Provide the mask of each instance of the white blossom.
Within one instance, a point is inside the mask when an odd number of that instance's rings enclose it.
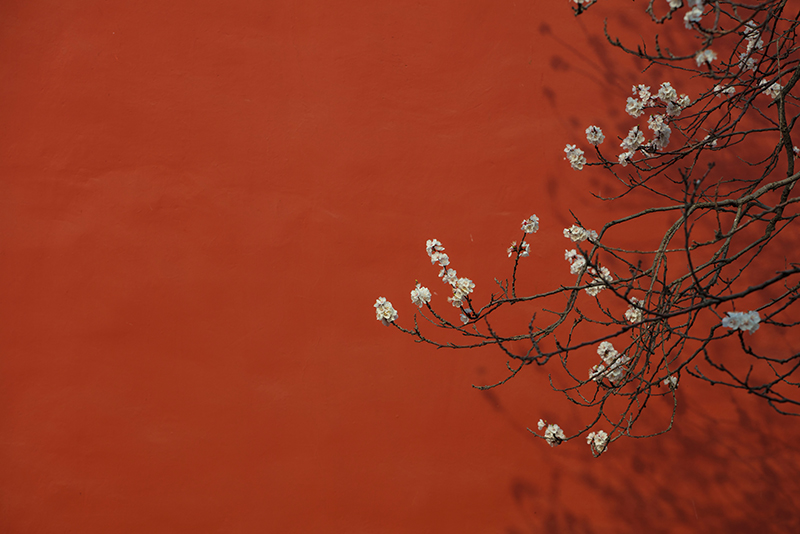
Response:
[[[592,270],[596,276],[585,290],[590,296],[595,296],[601,292],[609,283],[613,281],[613,277],[610,272],[606,267],[601,267],[599,272]]]
[[[663,82],[660,86],[657,96],[662,102],[666,104],[670,102],[674,101],[678,98],[677,91],[671,86],[670,82]]]
[[[608,341],[602,341],[598,346],[597,350],[597,354],[609,365],[615,361],[619,353],[614,347],[612,343]]]
[[[617,385],[622,381],[627,370],[625,366],[630,360],[628,356],[619,353],[609,341],[600,342],[596,352],[601,356],[605,365],[601,365],[593,367],[589,374],[595,381],[600,382],[603,377],[608,378],[613,385]]]
[[[463,305],[463,299],[474,290],[475,284],[470,279],[461,277],[454,282],[451,282],[451,286],[453,291],[453,296],[448,298],[454,307],[459,307]]]
[[[516,241],[512,241],[511,245],[507,248],[507,252],[509,259],[516,251],[517,253],[517,243]]]
[[[452,284],[456,282],[457,278],[456,270],[447,268],[442,268],[439,275],[444,283]]]
[[[443,248],[442,243],[435,239],[427,240],[426,245],[426,251],[429,256],[436,252],[440,252],[444,251],[444,246]]]
[[[641,306],[642,301],[633,297],[630,300],[630,305],[625,314],[625,318],[631,323],[637,323],[643,321],[643,310],[636,306]]]
[[[685,26],[688,30],[692,28],[692,23],[700,22],[703,15],[704,10],[702,6],[695,5],[685,14],[684,19]]]
[[[657,149],[662,149],[666,147],[670,138],[671,130],[664,120],[663,115],[653,115],[648,120],[648,126],[654,133],[654,137],[652,143],[653,147]]]
[[[682,4],[682,0],[667,0],[671,9],[674,10],[680,8]]]
[[[717,53],[710,49],[706,49],[701,51],[698,51],[695,57],[696,63],[698,67],[706,64],[710,65],[713,60],[717,59]]]
[[[634,153],[633,151],[627,151],[618,155],[618,163],[622,165],[624,168],[630,162],[632,157],[633,157]]]
[[[537,232],[539,228],[539,219],[534,213],[530,218],[523,220],[521,230],[527,234]]]
[[[399,314],[394,309],[391,303],[383,297],[381,297],[376,300],[374,307],[376,308],[376,316],[377,320],[381,321],[383,325],[388,325],[396,320]]]
[[[722,85],[717,85],[712,89],[718,98],[723,95],[734,95],[736,90],[734,86]]]
[[[547,424],[544,420],[540,419],[538,422],[538,429],[541,430],[547,426]]]
[[[601,364],[593,366],[590,370],[589,375],[590,379],[596,382],[601,382],[604,375],[605,365]]]
[[[578,170],[582,170],[586,162],[586,159],[582,150],[577,148],[576,145],[571,145],[567,144],[564,150],[566,154],[566,158],[570,163],[573,169]]]
[[[667,376],[662,382],[665,386],[669,387],[672,389],[676,389],[678,384],[678,380],[677,376],[671,375]]]
[[[432,264],[438,262],[441,267],[445,267],[450,264],[449,257],[446,253],[440,252],[433,252],[430,256]]]
[[[601,382],[603,378],[607,378],[613,385],[618,385],[623,379],[627,370],[625,366],[630,360],[628,356],[619,353],[609,341],[603,341],[598,347],[597,352],[603,360],[604,364],[596,365],[590,370],[590,378],[597,382]]]
[[[793,146],[793,150],[794,156],[795,158],[799,156],[800,156],[800,148],[796,147],[798,146]]]
[[[757,30],[758,26],[754,21],[748,21],[743,32],[747,41],[747,49],[746,53],[749,54],[757,50],[761,50],[764,44],[760,31]]]
[[[638,96],[644,107],[649,104],[652,97],[649,86],[646,86],[642,84],[637,85],[632,87],[632,92],[634,96]]]
[[[644,134],[640,130],[638,126],[634,126],[620,145],[623,150],[627,152],[633,152],[639,148],[643,144],[645,140]]]
[[[629,97],[628,96],[625,110],[628,114],[635,118],[637,118],[642,115],[643,111],[644,105],[640,100]]]
[[[750,311],[748,312],[727,312],[727,317],[723,318],[722,323],[723,327],[733,330],[740,330],[749,332],[751,335],[759,328],[760,318],[758,311]]]
[[[627,355],[621,355],[608,369],[605,375],[614,386],[619,385],[623,380],[628,368],[624,366],[631,360]]]
[[[591,125],[585,131],[587,137],[587,141],[592,145],[597,146],[603,142],[605,137],[601,129],[597,126]]]
[[[557,446],[563,442],[567,439],[562,429],[556,424],[548,425],[544,436],[547,442],[553,447]]]
[[[777,99],[780,95],[782,87],[779,83],[775,82],[775,83],[771,84],[768,88],[763,91],[763,94],[767,95],[773,99]],[[763,79],[760,85],[764,85],[769,82]]]
[[[755,59],[751,57],[748,52],[742,52],[739,56],[739,61],[738,65],[741,70],[751,70],[756,71],[757,65]]]
[[[459,291],[465,296],[473,292],[475,285],[470,279],[463,277],[458,279],[454,287]]]
[[[597,432],[592,432],[587,435],[587,444],[589,444],[595,454],[600,454],[606,450],[609,439],[607,433],[602,430],[598,430]]]
[[[668,116],[673,118],[679,116],[683,108],[676,102],[669,102],[666,106],[666,112]]]
[[[417,283],[416,288],[411,291],[411,297],[412,303],[416,305],[420,308],[431,301],[431,293],[429,289]]]
[[[574,242],[581,242],[586,240],[595,241],[597,240],[598,236],[597,232],[593,230],[587,230],[577,225],[573,225],[569,228],[564,228],[563,233],[564,237],[570,239]]]
[[[565,250],[565,260],[570,261],[570,270],[571,274],[579,274],[586,264],[586,258],[580,254],[574,249],[570,250]]]
[[[463,324],[467,324],[469,322],[469,318],[463,313],[460,314],[460,319]]]

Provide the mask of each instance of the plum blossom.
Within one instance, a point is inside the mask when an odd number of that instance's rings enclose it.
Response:
[[[550,445],[552,447],[558,446],[558,445],[567,440],[567,439],[562,429],[556,424],[549,424],[546,429],[544,435],[545,439]]]
[[[444,251],[444,246],[443,248],[442,243],[435,239],[427,240],[426,245],[426,251],[429,256],[436,252],[440,252]]]
[[[603,142],[605,137],[601,129],[596,126],[592,125],[587,128],[585,132],[587,137],[587,141],[592,145],[597,146]]]
[[[723,95],[731,95],[735,94],[736,90],[734,86],[722,85],[717,85],[712,89],[718,98]]]
[[[674,375],[668,375],[662,382],[662,384],[672,389],[676,389],[678,384],[678,377]]]
[[[523,241],[518,248],[516,241],[512,241],[511,246],[507,250],[509,259],[514,253],[518,253],[520,258],[529,256],[530,249],[530,245],[526,242]]]
[[[383,297],[379,297],[374,305],[376,309],[376,318],[387,326],[398,318],[398,314],[393,307],[392,304]]]
[[[585,229],[577,225],[573,225],[569,228],[564,228],[563,233],[564,237],[570,239],[574,242],[581,242],[586,240],[595,241],[598,239],[597,231]]]
[[[632,87],[632,92],[634,96],[638,96],[643,106],[648,106],[651,102],[652,95],[650,91],[650,87],[641,84]]]
[[[564,150],[566,154],[566,158],[570,163],[573,169],[578,170],[582,170],[586,162],[586,159],[582,150],[577,148],[576,145],[571,145],[567,144]]]
[[[742,70],[750,70],[755,71],[757,67],[755,59],[751,57],[747,52],[742,52],[739,56],[739,60],[738,67]]]
[[[627,370],[625,366],[631,359],[625,355],[620,355],[610,342],[605,341],[600,343],[597,349],[597,353],[603,358],[604,365],[595,365],[590,372],[590,377],[597,382],[601,382],[603,377],[608,378],[613,385],[618,385],[623,379]]]
[[[598,430],[597,432],[592,432],[587,435],[587,443],[595,454],[600,454],[606,450],[609,439],[607,433],[602,430]]]
[[[727,317],[723,318],[722,322],[722,326],[728,329],[745,331],[749,332],[751,335],[759,328],[760,318],[758,311],[750,311],[748,312],[727,312]]]
[[[666,147],[669,142],[671,130],[664,120],[663,115],[653,115],[648,120],[648,127],[655,133],[652,142],[653,147],[657,149],[662,149]]]
[[[692,23],[700,22],[702,18],[704,10],[701,1],[700,5],[696,5],[693,7],[685,14],[684,19],[685,26],[688,30],[692,28]]]
[[[669,2],[670,9],[674,10],[680,8],[682,4],[682,0],[667,0],[668,4]]]
[[[538,422],[537,426],[539,430],[541,430],[547,426],[547,424],[544,420],[540,419]]]
[[[459,307],[463,305],[463,299],[474,290],[475,285],[469,278],[458,278],[455,282],[451,282],[451,286],[453,291],[453,296],[448,298],[454,307]]]
[[[438,276],[441,277],[443,282],[447,283],[452,285],[457,279],[457,275],[456,270],[447,268],[442,268]]]
[[[717,53],[710,49],[706,49],[697,52],[695,58],[697,66],[699,67],[705,64],[710,65],[713,60],[717,59]]]
[[[638,100],[628,96],[625,110],[628,114],[635,118],[637,118],[643,114],[644,103]]]
[[[678,98],[677,91],[672,87],[670,82],[663,82],[660,86],[657,96],[662,102],[666,104],[674,101]]]
[[[571,274],[579,274],[586,264],[586,260],[584,256],[580,254],[574,249],[570,250],[565,250],[565,260],[570,261],[570,270]]]
[[[601,364],[593,366],[590,370],[589,375],[590,379],[596,382],[601,382],[604,375],[605,365]]]
[[[449,256],[445,253],[439,252],[435,252],[430,256],[432,264],[438,262],[441,267],[445,267],[450,264]]]
[[[625,318],[631,323],[637,323],[643,321],[643,311],[637,306],[641,305],[642,301],[634,297],[630,298],[630,305],[625,314]]]
[[[610,272],[606,267],[601,267],[599,272],[593,269],[590,269],[590,274],[597,275],[585,290],[588,295],[595,296],[601,292],[609,283],[613,281],[613,277]]]
[[[411,297],[412,303],[416,305],[420,308],[431,301],[431,293],[429,289],[417,283],[416,288],[411,291]]]
[[[627,152],[633,152],[639,148],[645,141],[644,134],[640,131],[638,126],[634,126],[620,145],[623,150]]]
[[[537,232],[539,228],[539,219],[534,213],[530,218],[523,220],[521,230],[527,234]]]
[[[782,87],[779,83],[775,82],[775,83],[771,84],[768,88],[763,91],[763,94],[767,95],[773,99],[777,99],[780,95]],[[769,82],[765,81],[767,80],[762,80],[760,85],[764,85]]]

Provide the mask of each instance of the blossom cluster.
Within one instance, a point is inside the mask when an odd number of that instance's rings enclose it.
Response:
[[[431,293],[429,289],[417,283],[415,289],[411,291],[411,297],[412,303],[416,305],[421,308],[424,305],[428,304],[431,300]]]
[[[723,318],[722,323],[723,327],[733,330],[739,330],[749,332],[751,335],[759,328],[760,318],[758,311],[750,311],[748,312],[727,312],[727,317]]]
[[[595,296],[611,283],[614,279],[609,270],[606,267],[602,266],[597,270],[590,267],[588,270],[589,274],[594,275],[593,279],[585,290],[588,295]]]
[[[565,260],[570,261],[570,273],[574,275],[574,274],[578,274],[582,271],[586,264],[586,258],[575,249],[565,250]]]
[[[566,158],[570,163],[573,169],[578,170],[582,170],[586,163],[586,159],[582,150],[577,148],[576,145],[567,144],[564,150],[566,154]]]
[[[597,353],[602,359],[604,363],[591,367],[589,374],[589,378],[599,383],[606,377],[612,385],[617,386],[621,384],[628,369],[625,365],[631,361],[628,356],[619,353],[609,341],[602,341],[597,348]]]
[[[633,297],[629,300],[630,304],[625,313],[625,318],[631,323],[640,323],[643,319],[643,312],[640,307],[643,301]]]
[[[588,230],[577,225],[573,225],[569,228],[564,228],[563,233],[564,237],[570,239],[574,242],[581,242],[586,240],[595,241],[598,239],[598,235],[596,231],[592,230]]]
[[[518,253],[519,257],[528,257],[530,252],[530,244],[524,241],[517,246],[517,241],[513,241],[507,250],[508,257],[510,258],[514,253]]]
[[[529,218],[522,221],[522,226],[521,228],[523,232],[527,234],[532,233],[536,233],[539,229],[539,218],[534,214],[529,217]]]
[[[748,21],[743,32],[746,42],[746,47],[745,51],[741,52],[739,56],[739,65],[740,70],[750,70],[755,71],[757,68],[757,64],[753,55],[757,52],[763,49],[764,43],[757,25],[754,21]]]
[[[538,428],[541,430],[546,427],[544,435],[545,439],[551,447],[554,447],[567,440],[567,439],[562,429],[556,424],[547,424],[544,420],[540,419],[538,423]]]
[[[598,430],[597,432],[592,432],[587,435],[587,444],[589,444],[592,450],[595,455],[599,455],[606,450],[609,441],[609,437],[606,432],[602,430]]]
[[[443,281],[451,286],[453,293],[453,297],[448,297],[448,301],[455,307],[462,307],[464,304],[464,299],[473,291],[475,284],[468,278],[459,278],[456,271],[448,267],[450,263],[449,256],[443,251],[445,250],[441,242],[435,239],[426,241],[426,251],[431,259],[432,263],[438,263],[441,268],[439,276]],[[412,291],[412,303],[414,300],[414,296]]]
[[[773,99],[773,100],[778,98],[783,88],[779,83],[775,82],[770,85],[765,89],[761,92],[766,95]],[[760,83],[761,86],[765,85],[769,83],[767,80],[762,80]]]
[[[390,302],[383,297],[379,297],[374,305],[376,309],[376,318],[387,326],[398,318],[398,314]]]

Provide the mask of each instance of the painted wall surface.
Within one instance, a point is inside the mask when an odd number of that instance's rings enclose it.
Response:
[[[416,278],[435,289],[436,273],[424,252],[425,239],[438,238],[485,297],[495,276],[508,276],[507,247],[531,212],[543,220],[531,259],[521,267],[528,292],[564,282],[562,230],[575,210],[590,227],[601,226],[611,213],[589,195],[603,190],[608,177],[599,171],[571,172],[562,151],[592,122],[614,135],[630,127],[622,107],[632,83],[662,81],[602,43],[602,18],[625,37],[638,35],[644,3],[619,2],[574,19],[566,1],[260,1],[8,2],[0,4],[0,487],[0,533],[278,532],[492,532],[514,534],[541,532],[798,532],[800,481],[797,422],[779,418],[757,401],[699,385],[682,388],[678,424],[672,434],[644,441],[620,441],[598,461],[581,442],[552,449],[526,432],[541,417],[577,426],[581,416],[548,388],[544,371],[533,369],[500,389],[482,394],[469,386],[502,379],[506,361],[497,352],[444,352],[422,347],[375,321],[373,303],[379,295],[391,299],[405,322],[415,310],[407,298]]]

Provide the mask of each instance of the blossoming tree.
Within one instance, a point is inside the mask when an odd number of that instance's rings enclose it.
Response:
[[[442,243],[428,239],[425,250],[453,295],[447,299],[458,315],[442,310],[429,289],[418,283],[411,291],[411,302],[420,309],[411,326],[400,326],[395,307],[382,296],[375,304],[377,319],[420,341],[440,348],[467,349],[494,345],[509,358],[507,377],[482,389],[501,386],[529,365],[556,365],[560,376],[550,383],[572,402],[590,410],[586,424],[567,435],[560,425],[541,420],[532,432],[554,446],[584,435],[594,456],[602,454],[617,438],[650,436],[670,430],[674,420],[679,384],[689,377],[755,394],[783,415],[800,415],[800,352],[777,353],[758,349],[751,336],[768,335],[800,325],[795,303],[800,297],[800,274],[793,224],[798,216],[795,162],[798,152],[791,135],[800,115],[794,89],[800,76],[800,54],[796,37],[800,13],[785,0],[769,0],[748,4],[725,0],[648,0],[646,11],[656,25],[682,24],[700,45],[689,54],[675,54],[655,37],[652,46],[629,47],[605,33],[612,46],[674,73],[678,80],[699,79],[704,84],[698,92],[679,93],[669,80],[654,88],[641,84],[633,87],[631,96],[619,98],[631,120],[630,130],[610,134],[593,125],[586,127],[586,152],[577,143],[565,145],[565,158],[574,171],[597,165],[612,175],[619,191],[605,202],[637,197],[648,207],[612,220],[596,231],[584,228],[579,219],[562,233],[567,242],[564,268],[574,276],[574,283],[532,295],[518,295],[518,265],[529,255],[532,236],[539,231],[540,220],[535,214],[522,221],[520,239],[506,249],[514,263],[509,278],[497,281],[494,291],[477,299],[474,281],[458,275]],[[636,427],[652,396],[671,398],[672,414],[658,432],[640,433]],[[532,306],[527,330],[503,335],[493,322],[499,309],[522,303]],[[633,226],[656,229],[642,248],[628,248],[618,242],[626,229]],[[587,369],[573,356],[596,351],[596,364]],[[580,16],[598,0],[576,0],[575,13]],[[620,151],[606,149],[608,134],[618,136]],[[714,170],[724,158],[728,172]],[[736,359],[728,354],[732,346],[740,353]]]

